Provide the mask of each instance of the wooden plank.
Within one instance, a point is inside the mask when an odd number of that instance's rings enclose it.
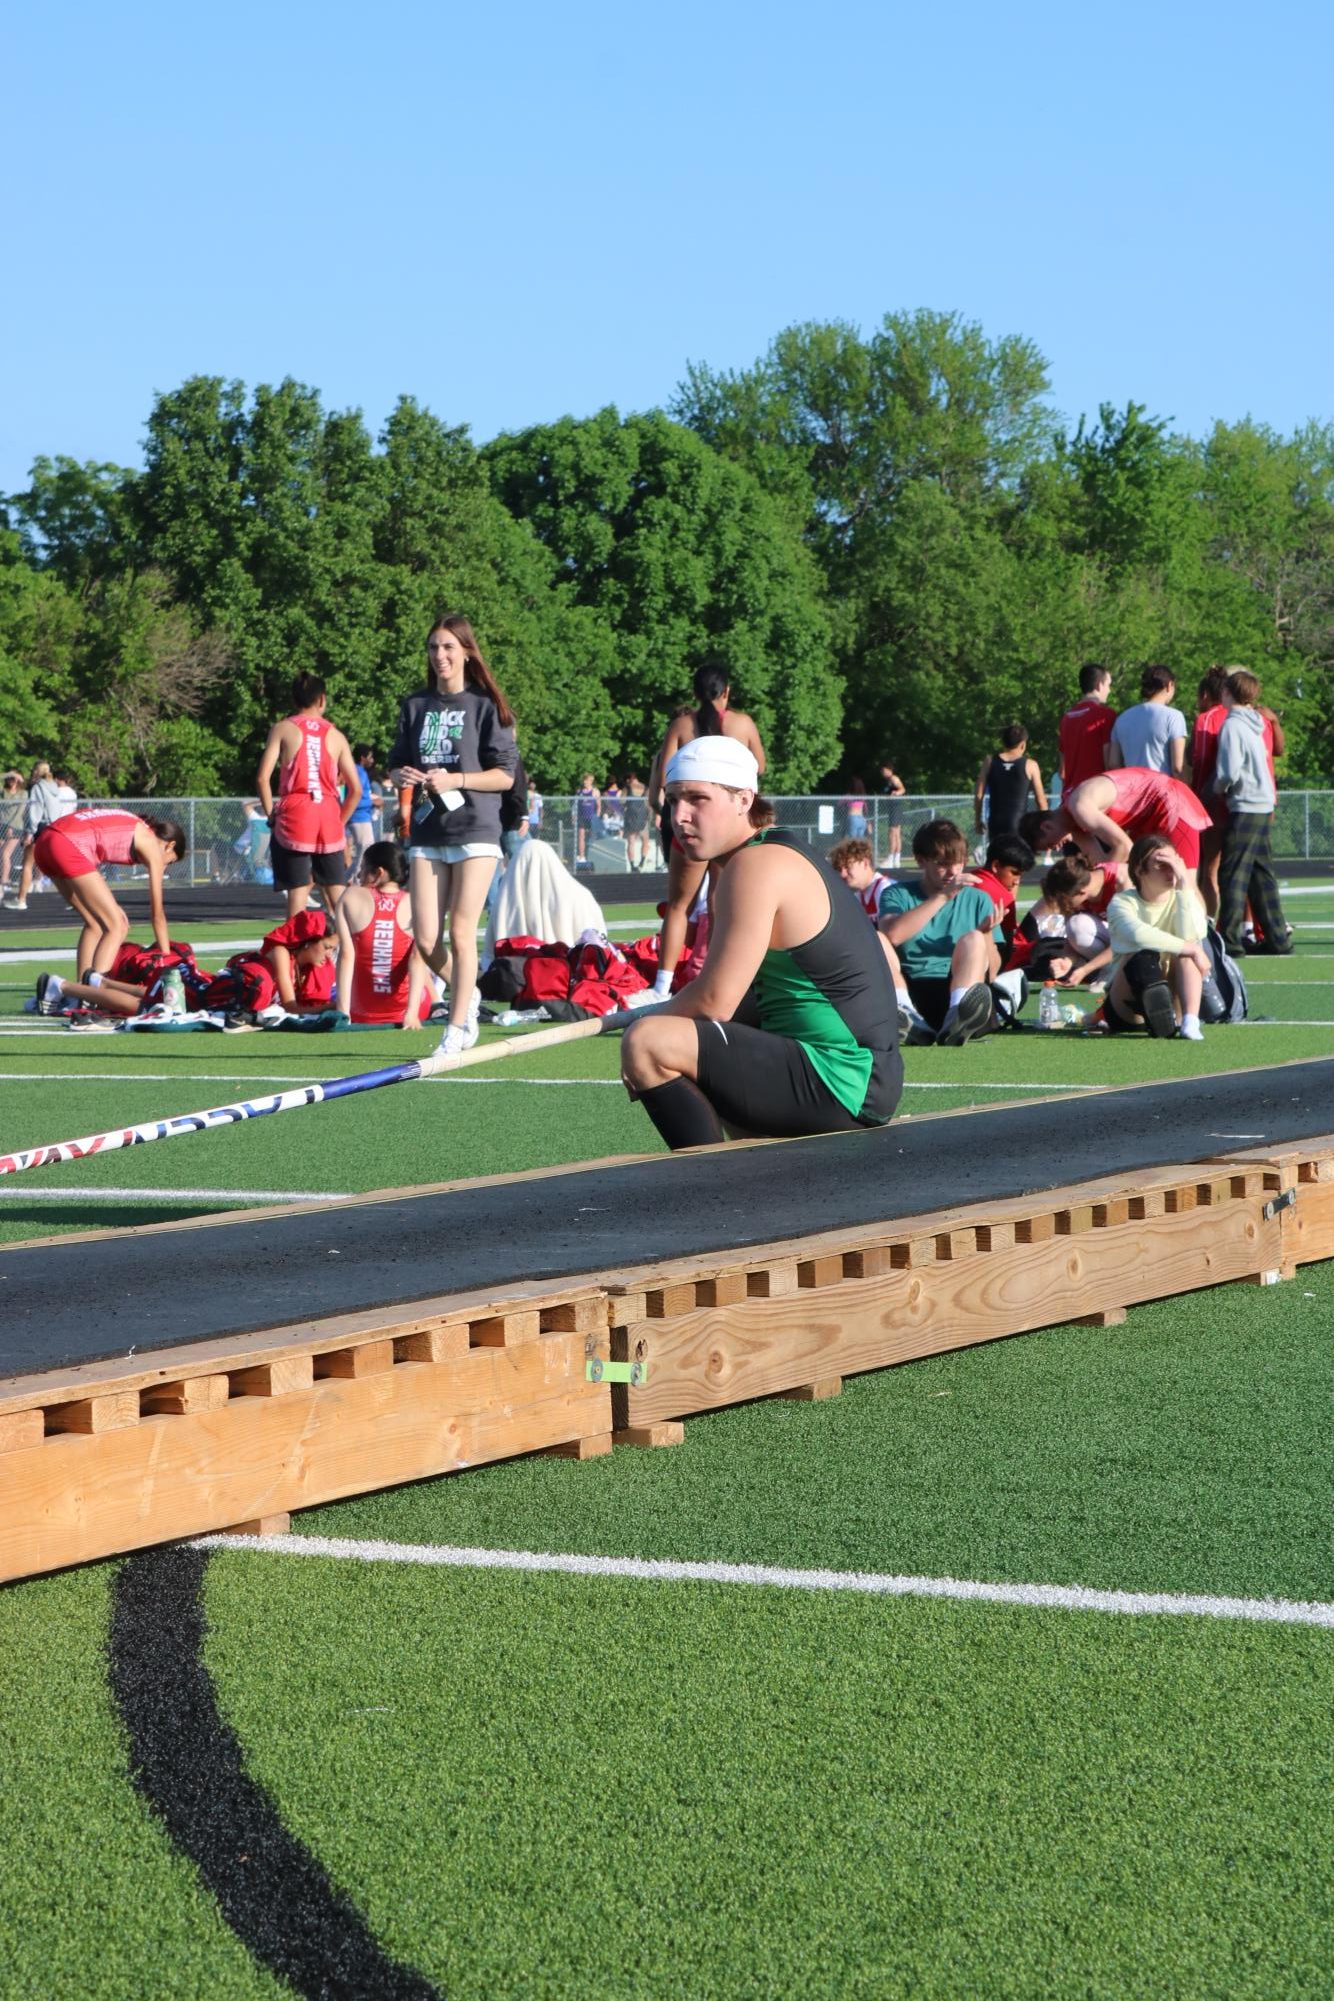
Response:
[[[491,1316],[472,1323],[470,1340],[474,1347],[511,1347],[537,1341],[541,1334],[541,1312],[537,1309],[516,1309],[500,1315]]]
[[[697,1286],[697,1305],[701,1307],[723,1307],[739,1303],[748,1296],[747,1274],[742,1271],[736,1271],[701,1280]]]
[[[290,1356],[229,1372],[232,1397],[281,1397],[307,1389],[314,1382],[314,1356],[308,1353]]]
[[[589,1460],[611,1454],[613,1447],[612,1433],[609,1431],[543,1448],[542,1456],[574,1459],[580,1461]]]
[[[395,1363],[413,1362],[440,1363],[456,1361],[467,1355],[471,1346],[469,1325],[464,1323],[430,1325],[392,1339]]]
[[[841,1252],[832,1252],[811,1259],[800,1261],[797,1269],[798,1286],[803,1289],[817,1289],[842,1283],[843,1277],[843,1258]]]
[[[9,1379],[0,1386],[0,1411],[51,1405],[112,1389],[146,1389],[188,1375],[216,1373],[302,1355],[311,1356],[368,1340],[406,1336],[433,1325],[476,1321],[514,1309],[537,1311],[595,1287],[598,1281],[586,1275],[567,1284],[522,1283],[412,1301],[352,1314],[333,1316],[199,1342],[186,1342],[133,1358],[119,1357]]]
[[[1101,1328],[1107,1328],[1123,1324],[1127,1318],[1127,1309],[1123,1307],[1108,1307],[1089,1313],[1076,1316],[1071,1324]]]
[[[277,1512],[240,1523],[232,1524],[217,1532],[226,1535],[240,1537],[258,1537],[290,1534],[291,1518],[289,1512]]]
[[[855,1280],[881,1276],[893,1268],[893,1246],[882,1245],[844,1252],[844,1279]]]
[[[697,1303],[696,1280],[684,1279],[671,1285],[648,1289],[646,1293],[646,1317],[651,1320],[674,1318],[681,1314],[694,1311]]]
[[[650,1424],[632,1425],[613,1432],[613,1444],[620,1446],[629,1446],[645,1448],[659,1448],[678,1445],[684,1441],[684,1425],[678,1422],[655,1422]]]
[[[220,1407],[227,1402],[231,1392],[231,1382],[226,1374],[186,1378],[144,1390],[140,1394],[141,1415],[181,1415]]]
[[[0,1414],[0,1454],[41,1443],[45,1436],[45,1424],[44,1413],[39,1409]]]
[[[836,1375],[822,1378],[778,1393],[779,1398],[786,1400],[819,1402],[834,1399],[842,1393],[843,1383],[842,1377]]]
[[[543,1335],[556,1332],[605,1333],[608,1323],[606,1296],[599,1290],[574,1299],[560,1302],[540,1310],[540,1330]]]
[[[353,1378],[380,1373],[393,1367],[395,1363],[395,1343],[390,1338],[316,1355],[313,1359],[313,1372],[317,1380],[329,1378]]]
[[[747,1293],[750,1298],[773,1299],[795,1295],[799,1289],[797,1260],[793,1258],[769,1258],[761,1266],[747,1273]]]
[[[777,1301],[748,1300],[744,1305],[652,1325],[653,1351],[648,1383],[624,1390],[624,1427],[639,1426],[782,1391],[820,1380],[1006,1336],[1245,1276],[1275,1261],[1279,1245],[1279,1222],[1262,1223],[1257,1200],[1231,1202],[1203,1215],[1192,1211],[1091,1229],[1074,1239],[1052,1233],[1043,1240],[888,1274]]]
[[[140,1397],[136,1391],[117,1391],[60,1405],[46,1413],[44,1429],[49,1433],[97,1434],[137,1426],[140,1420]]]
[[[221,1409],[149,1419],[115,1431],[54,1437],[0,1456],[0,1579],[9,1579],[158,1542],[251,1522],[338,1498],[611,1431],[609,1390],[583,1381],[583,1339],[572,1333],[512,1348],[475,1350],[455,1364],[406,1363],[362,1378],[322,1380],[282,1395],[233,1397]]]

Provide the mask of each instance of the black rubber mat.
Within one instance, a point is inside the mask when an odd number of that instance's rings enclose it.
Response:
[[[491,1184],[189,1230],[175,1229],[0,1252],[0,1377],[107,1357],[500,1284],[595,1272],[902,1217],[959,1203],[1006,1198],[1112,1173],[1201,1159],[1234,1149],[1334,1133],[1334,1058],[944,1118],[896,1122],[881,1130],[637,1161]],[[337,1120],[334,1107],[307,1116]]]

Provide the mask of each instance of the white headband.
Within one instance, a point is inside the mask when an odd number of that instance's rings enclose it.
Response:
[[[694,738],[679,748],[668,763],[664,781],[668,785],[693,781],[714,783],[736,789],[758,790],[759,774],[757,762],[752,752],[739,742],[722,734]]]

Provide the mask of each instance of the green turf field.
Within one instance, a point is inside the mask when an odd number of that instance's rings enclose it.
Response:
[[[309,1512],[293,1528],[337,1547],[306,1558],[246,1546],[214,1554],[205,1581],[207,1670],[250,1772],[393,1956],[443,1995],[1304,1996],[1326,1993],[1333,1944],[1330,1631],[1247,1616],[1250,1600],[1332,1601],[1328,1429],[1334,1267],[1270,1289],[1234,1287],[1138,1309],[1117,1329],[1058,1328],[853,1379],[835,1403],[762,1402],[691,1421],[677,1451],[513,1462]],[[104,1658],[117,1566],[108,1563],[0,1591],[0,1996],[245,1996],[288,1992],[247,1953],[130,1784]],[[617,1084],[615,1044],[594,1042],[472,1073],[1,1182],[0,1231],[11,1237],[130,1224],[295,1193],[347,1193],[657,1147]],[[434,1044],[423,1035],[75,1037],[19,1014],[32,972],[0,961],[0,1144],[24,1146],[390,1061]],[[1248,962],[1253,1020],[1190,1045],[1030,1034],[908,1054],[904,1115],[1334,1053],[1334,890],[1292,901],[1300,947],[1290,960]],[[1066,1589],[1190,1595],[1194,1612],[1067,1608]],[[495,1570],[465,1552],[546,1552],[581,1568]],[[617,1571],[624,1558],[734,1568],[672,1579]],[[852,1573],[920,1580],[909,1594],[827,1588]],[[967,1582],[1032,1588],[1022,1603],[970,1602]],[[803,1573],[789,1585],[756,1580],[754,1566]]]

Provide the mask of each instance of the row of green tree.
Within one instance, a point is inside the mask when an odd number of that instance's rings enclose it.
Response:
[[[1312,424],[1287,439],[1251,421],[1219,425],[1204,442],[1179,435],[1136,404],[1065,432],[1052,419],[1044,358],[1024,338],[993,339],[953,315],[889,315],[870,338],[841,323],[790,328],[750,370],[691,369],[668,411],[622,418],[614,409],[502,436],[482,447],[405,397],[374,441],[357,413],[327,413],[317,393],[288,380],[275,389],[195,377],[154,404],[141,469],[42,458],[0,519],[0,756],[56,755],[82,787],[99,792],[214,792],[248,788],[259,747],[297,666],[324,674],[336,718],[352,737],[386,747],[398,698],[423,680],[425,631],[447,609],[470,615],[518,714],[526,762],[551,790],[646,766],[702,661],[720,659],[770,747],[774,790],[817,790],[892,758],[915,791],[966,783],[1005,721],[1023,719],[1045,764],[1081,661],[1105,660],[1127,701],[1147,660],[1174,666],[1187,710],[1196,678],[1215,659],[1252,664],[1288,725],[1288,776],[1318,783],[1334,771],[1334,427]]]

